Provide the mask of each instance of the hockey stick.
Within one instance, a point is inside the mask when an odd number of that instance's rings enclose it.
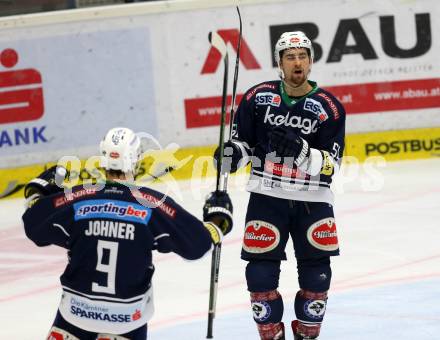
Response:
[[[220,130],[219,149],[220,153],[217,165],[217,173],[216,190],[227,191],[227,183],[228,173],[226,170],[224,173],[222,167],[224,155],[224,135],[226,111],[227,92],[228,56],[225,43],[219,35],[210,33],[209,38],[211,43],[221,54],[223,58],[225,66],[224,80],[223,83],[222,106]],[[221,251],[221,244],[217,244],[214,248],[212,255],[209,305],[207,338],[209,339],[213,338],[213,320],[215,316],[218,283]],[[228,140],[231,140],[232,136],[234,116],[234,111],[239,65],[240,50],[242,35],[242,22],[239,7],[237,6],[237,12],[239,17],[240,27],[234,76],[229,128],[229,136]]]
[[[210,32],[208,37],[211,45],[219,51],[224,61],[224,73],[223,84],[220,128],[219,145],[220,153],[217,165],[216,191],[225,191],[226,189],[221,181],[222,167],[224,152],[224,137],[226,108],[227,90],[228,74],[228,55],[226,45],[223,39],[215,32]],[[221,249],[221,242],[220,244],[215,245],[212,254],[210,284],[207,334],[207,338],[209,339],[213,338],[213,321],[215,316],[217,293],[219,273]]]
[[[8,182],[7,188],[3,190],[4,191],[0,193],[0,199],[8,196],[12,195],[17,192],[25,186],[25,184],[20,184],[15,180]]]
[[[171,172],[176,169],[176,166],[168,166],[155,173],[151,173],[147,171],[146,170],[146,174],[149,176],[145,179],[142,179],[142,182],[152,182],[157,180]]]

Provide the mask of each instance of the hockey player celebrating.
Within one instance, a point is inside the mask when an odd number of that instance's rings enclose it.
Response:
[[[29,207],[23,215],[25,234],[38,246],[56,245],[68,249],[68,263],[60,279],[63,291],[59,308],[48,338],[58,340],[120,339],[145,340],[147,336],[147,322],[153,314],[153,295],[151,279],[153,275],[152,250],[164,253],[173,252],[188,260],[199,259],[221,240],[232,229],[232,205],[227,193],[214,192],[207,198],[203,210],[204,223],[200,221],[168,197],[163,198],[163,194],[148,188],[132,186],[128,180],[136,175],[142,151],[140,138],[128,128],[114,128],[108,132],[99,147],[105,161],[104,165],[107,181],[101,190],[87,189],[81,186],[75,186],[70,194],[65,195],[60,185],[66,174],[66,169],[59,167],[51,167],[26,185],[25,192]]]
[[[245,274],[250,295],[253,314],[261,340],[284,339],[285,330],[282,322],[283,310],[283,300],[277,289],[280,275],[280,261],[286,259],[285,249],[288,238],[292,237],[297,263],[299,287],[294,303],[297,320],[291,322],[295,339],[316,339],[319,334],[325,311],[331,278],[330,257],[339,254],[338,242],[333,210],[333,195],[330,188],[333,173],[343,155],[345,128],[345,114],[343,106],[333,95],[319,87],[315,82],[308,80],[314,57],[312,43],[302,31],[283,33],[275,45],[275,55],[281,80],[264,82],[253,87],[246,92],[238,108],[234,121],[233,139],[225,144],[225,153],[231,156],[231,173],[252,161],[251,174],[247,189],[251,192],[246,217],[246,222],[242,250],[242,259],[248,261]],[[218,158],[219,149],[213,157]]]

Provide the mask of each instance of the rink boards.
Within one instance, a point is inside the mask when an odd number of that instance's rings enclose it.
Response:
[[[440,157],[440,128],[427,128],[425,129],[418,129],[351,134],[346,136],[346,148],[344,154],[344,160],[351,163],[356,162],[362,163],[371,158],[383,157],[384,161],[409,160],[436,157]],[[186,179],[198,180],[216,175],[216,171],[213,165],[212,158],[215,146],[210,146],[169,149],[153,152],[145,157],[140,170],[140,175],[137,179],[140,183],[163,182]],[[56,163],[39,164],[15,168],[0,169],[0,198],[21,197],[23,185],[49,166]],[[77,158],[73,157],[65,159],[61,159],[57,162],[68,167],[72,170],[69,185],[81,184],[86,180],[89,184],[94,179],[102,177],[96,157],[81,161]]]

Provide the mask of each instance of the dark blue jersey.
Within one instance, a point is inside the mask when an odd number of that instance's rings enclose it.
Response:
[[[56,245],[67,249],[69,261],[60,279],[64,291],[60,311],[65,319],[77,326],[87,330],[122,334],[138,327],[146,322],[152,313],[151,279],[154,271],[152,260],[152,251],[156,250],[163,253],[173,252],[186,259],[199,259],[211,248],[212,243],[210,235],[201,221],[185,210],[170,198],[156,191],[146,188],[129,187],[115,183],[107,183],[102,190],[87,190],[80,186],[74,187],[72,193],[68,195],[62,193],[41,198],[23,214],[23,218],[26,235],[39,246]]]
[[[252,170],[248,187],[249,191],[287,199],[310,201],[320,201],[332,203],[333,196],[330,190],[331,179],[333,172],[323,170],[322,166],[328,161],[332,167],[338,164],[343,154],[345,133],[345,111],[341,103],[330,93],[318,87],[316,83],[309,81],[314,89],[302,98],[292,98],[288,96],[281,81],[269,81],[257,85],[248,90],[243,97],[237,110],[234,122],[233,139],[242,145],[252,156]],[[279,158],[269,147],[269,133],[274,126],[280,126],[290,129],[307,141],[311,149],[311,155],[308,160],[303,166],[297,167],[293,164],[293,160]]]

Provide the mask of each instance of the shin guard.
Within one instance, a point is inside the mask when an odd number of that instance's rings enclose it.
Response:
[[[295,312],[298,319],[297,322],[293,321],[292,326],[294,333],[299,335],[306,339],[313,339],[317,338],[320,332],[321,324],[323,320],[326,308],[327,300],[327,292],[322,292],[318,293],[300,289],[296,295],[295,302]]]
[[[281,296],[277,290],[273,290],[268,292],[257,292],[251,293],[251,303],[254,319],[257,324],[258,331],[262,340],[284,339],[284,328],[281,322],[284,308]]]

